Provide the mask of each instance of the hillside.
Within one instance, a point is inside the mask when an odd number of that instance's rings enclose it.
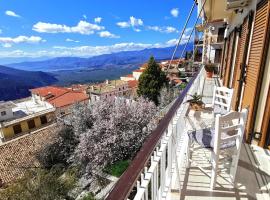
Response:
[[[54,76],[47,73],[38,71],[34,72],[15,69],[9,67],[3,66],[0,65],[0,100],[11,100],[26,97],[30,95],[29,89],[36,87],[38,87],[52,84],[56,82],[57,80]]]

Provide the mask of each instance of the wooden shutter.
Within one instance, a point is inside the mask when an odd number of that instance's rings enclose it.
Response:
[[[238,43],[237,48],[236,60],[234,70],[232,82],[232,88],[234,89],[234,93],[232,101],[232,109],[236,111],[238,110],[241,92],[242,91],[243,77],[245,70],[246,57],[247,55],[249,41],[250,31],[253,14],[254,13],[250,13],[250,15],[245,18],[243,24],[241,25]]]
[[[242,103],[242,107],[249,107],[249,112],[246,130],[246,139],[251,139],[251,133],[253,130],[255,120],[257,105],[260,89],[262,78],[262,74],[265,62],[268,45],[269,30],[269,0],[262,0],[257,6],[254,25],[249,56],[248,64],[246,68],[246,77],[243,98]]]
[[[224,74],[223,85],[227,87],[228,87],[228,85],[230,77],[230,71],[232,63],[234,51],[235,35],[235,31],[232,31],[229,36],[229,41],[227,53],[227,60],[225,65]]]
[[[223,72],[225,60],[227,49],[227,44],[228,42],[226,37],[224,40],[224,43],[222,53],[221,65],[219,66],[221,66],[220,69],[219,74],[221,79],[222,79],[224,75]]]
[[[226,41],[226,45],[225,48],[223,61],[222,68],[222,74],[221,72],[223,80],[223,85],[224,83],[224,81],[226,69],[228,59],[228,55],[230,54],[228,54],[230,43],[230,36],[229,36]]]

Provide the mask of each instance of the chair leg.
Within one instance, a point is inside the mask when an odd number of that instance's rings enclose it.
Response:
[[[213,151],[211,154],[212,167],[211,178],[210,187],[213,191],[215,188],[217,176],[218,166],[218,158]]]
[[[186,164],[186,168],[189,168],[191,163],[190,161],[191,157],[190,153],[191,143],[189,139],[188,141],[187,149],[186,153],[186,157],[187,161]]]

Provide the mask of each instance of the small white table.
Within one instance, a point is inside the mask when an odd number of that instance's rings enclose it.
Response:
[[[192,131],[205,128],[214,127],[214,114],[211,108],[206,107],[206,108],[203,109],[199,111],[196,111],[189,108],[188,109],[186,113],[184,118],[185,118],[187,129],[188,130]]]

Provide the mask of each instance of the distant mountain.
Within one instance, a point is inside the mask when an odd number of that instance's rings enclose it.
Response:
[[[51,71],[68,70],[83,69],[88,68],[92,69],[112,67],[116,67],[120,65],[133,64],[137,64],[146,62],[152,54],[157,60],[170,59],[174,50],[174,47],[168,47],[166,48],[156,48],[146,49],[138,51],[124,51],[110,54],[106,54],[92,57],[88,58],[72,57],[61,57],[40,61],[29,62],[25,62],[9,64],[7,66],[19,69],[27,70],[32,71]],[[175,53],[178,58],[183,48],[183,45],[180,45],[177,52]],[[191,43],[187,45],[187,51],[192,50],[192,45]]]
[[[57,80],[54,76],[44,72],[38,71],[33,72],[15,69],[9,67],[3,66],[0,65],[0,100],[12,100],[26,97],[30,95],[29,89],[33,88],[52,84],[56,82],[57,82]]]

